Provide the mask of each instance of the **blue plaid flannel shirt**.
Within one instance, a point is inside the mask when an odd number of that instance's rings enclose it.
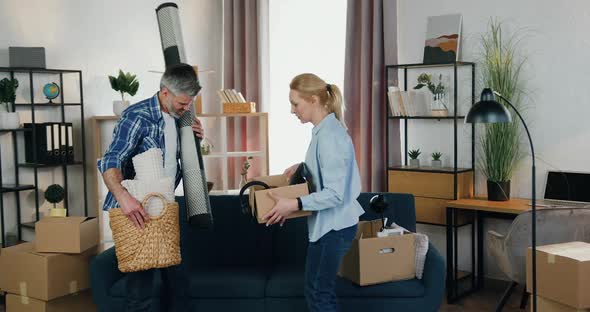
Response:
[[[97,166],[101,174],[111,168],[117,168],[122,171],[123,179],[133,179],[136,175],[133,167],[132,158],[136,155],[144,152],[151,148],[160,148],[165,156],[164,129],[165,125],[158,98],[158,92],[152,97],[144,100],[128,107],[123,113],[114,130],[112,142],[102,158],[97,161]],[[113,195],[110,191],[107,195],[103,205],[103,210],[108,210],[120,206]],[[176,177],[176,187],[181,179],[181,167],[178,163]],[[176,150],[177,160],[180,156],[180,143],[177,142],[178,149]]]

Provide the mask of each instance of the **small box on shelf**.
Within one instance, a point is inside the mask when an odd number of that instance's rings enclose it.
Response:
[[[255,113],[256,111],[256,105],[254,102],[234,103],[230,103],[222,103],[223,105],[223,113],[227,114],[230,113]]]

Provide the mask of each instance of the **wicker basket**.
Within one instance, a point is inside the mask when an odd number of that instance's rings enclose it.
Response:
[[[152,216],[142,229],[137,228],[133,222],[122,212],[121,208],[114,208],[109,210],[110,225],[112,230],[115,246],[116,255],[118,260],[118,267],[121,272],[133,272],[146,270],[154,268],[162,268],[176,265],[181,263],[181,258],[179,242],[180,238],[179,229],[178,203],[174,202],[168,202],[161,194],[155,193],[150,193],[143,199],[143,207],[147,204],[149,199],[153,197],[158,197],[166,204],[160,216]]]

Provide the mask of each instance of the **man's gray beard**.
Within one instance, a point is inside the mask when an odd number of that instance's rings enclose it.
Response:
[[[180,117],[177,113],[173,111],[173,108],[171,102],[168,102],[167,105],[167,107],[169,115],[176,119],[179,119]]]

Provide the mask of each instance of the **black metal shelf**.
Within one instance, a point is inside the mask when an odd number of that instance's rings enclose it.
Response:
[[[462,173],[474,171],[472,168],[458,168],[450,167],[446,167],[438,168],[440,167],[422,166],[418,167],[402,166],[390,166],[387,170],[402,171],[420,172],[437,173],[448,173],[446,174]]]
[[[34,185],[23,185],[9,184],[5,184],[7,185],[2,185],[0,188],[0,193],[18,192],[23,191],[32,190],[36,189]]]
[[[10,103],[9,112],[30,113],[30,123],[37,123],[39,119],[36,115],[36,111],[42,111],[56,108],[61,112],[60,116],[46,121],[61,124],[72,122],[66,119],[66,115],[70,117],[70,108],[79,109],[79,127],[81,140],[76,142],[81,144],[81,155],[75,155],[82,160],[69,163],[63,162],[55,164],[47,164],[35,163],[42,158],[26,158],[37,160],[32,162],[18,163],[23,160],[19,155],[21,140],[26,139],[21,137],[17,134],[22,132],[27,134],[31,133],[32,142],[28,142],[33,147],[37,145],[37,141],[45,138],[37,138],[37,134],[34,128],[8,129],[0,130],[0,134],[11,133],[12,145],[0,145],[0,154],[4,156],[6,152],[1,149],[5,148],[11,151],[14,164],[12,173],[15,178],[11,181],[16,185],[4,185],[2,178],[9,171],[3,171],[2,161],[4,157],[0,158],[0,186],[0,193],[15,193],[14,198],[16,209],[16,222],[19,226],[17,236],[20,241],[22,237],[21,228],[25,227],[34,228],[34,224],[40,217],[39,182],[39,170],[46,168],[60,168],[62,172],[62,185],[66,194],[64,201],[64,208],[69,208],[69,189],[72,184],[79,185],[82,189],[80,195],[72,198],[82,198],[83,202],[84,215],[88,215],[88,202],[86,162],[86,146],[84,108],[83,83],[82,70],[32,68],[0,67],[0,73],[5,73],[11,78],[17,78],[21,81],[20,85],[28,85],[28,97],[19,100],[26,103]],[[39,88],[36,84],[36,75],[48,75],[54,79],[62,91],[52,104],[47,99],[41,98],[36,104],[35,91]],[[21,217],[21,195],[19,191],[30,190],[34,192],[34,204],[35,214],[32,219]],[[67,74],[76,76],[78,87],[73,84],[65,89],[79,98],[78,103],[70,103],[64,100],[64,77]],[[13,195],[1,195],[0,201],[0,233],[2,240],[2,247],[6,246],[5,233],[4,197]],[[31,185],[21,185],[19,179],[22,168],[27,168],[26,175],[32,175],[33,181]],[[73,180],[68,173],[69,167],[82,165],[80,173],[77,169]]]
[[[391,116],[390,108],[386,101],[386,107],[387,119],[385,119],[386,133],[386,157],[388,173],[391,170],[422,172],[427,172],[439,174],[448,174],[452,175],[453,182],[453,198],[457,199],[459,192],[458,186],[459,174],[475,171],[475,126],[471,123],[471,168],[458,168],[458,131],[460,120],[463,116],[448,116],[444,117],[430,116]],[[452,128],[453,148],[452,168],[408,167],[408,138],[409,126],[413,125],[407,121],[411,119],[428,119],[433,120],[451,119]],[[454,90],[451,104],[454,114],[458,114],[458,105],[459,83],[458,76],[460,67],[467,66],[471,76],[470,86],[471,92],[471,104],[475,104],[475,62],[451,62],[435,64],[403,64],[389,65],[385,66],[386,74],[386,81],[390,82],[390,75],[394,75],[397,81],[398,72],[403,78],[403,85],[404,91],[408,91],[409,86],[408,79],[408,71],[414,69],[430,69],[437,68],[452,71],[452,89]],[[394,165],[390,165],[389,160],[389,129],[392,120],[398,119],[400,124],[404,126],[400,132],[400,145],[403,144],[403,149],[405,153],[402,157],[401,166]],[[447,283],[451,283],[449,276],[453,276],[458,277],[458,265],[456,248],[454,258],[447,258]],[[451,250],[457,243],[456,239],[458,231],[458,226],[447,227],[447,250]],[[450,303],[455,295],[449,286],[447,289],[447,299]],[[449,216],[447,212],[447,220],[446,224],[432,224],[446,227],[449,222]],[[385,95],[387,99],[388,85],[386,84],[384,90]],[[471,222],[471,231],[474,232],[474,224]],[[454,243],[449,238],[454,233]],[[475,174],[473,174],[473,186],[475,186]],[[389,192],[389,179],[387,179],[387,189]],[[471,266],[475,270],[474,261]],[[439,137],[442,134],[436,133]],[[446,122],[444,126],[449,126]],[[474,249],[472,246],[472,255]],[[475,281],[472,274],[472,280]]]
[[[458,61],[456,62],[434,63],[418,63],[404,64],[400,64],[386,65],[386,69],[393,68],[401,69],[424,68],[444,67],[465,66],[475,66],[475,62],[468,62]]]
[[[35,225],[36,221],[32,221],[34,222],[29,222],[21,223],[20,226],[23,227],[27,228],[35,230],[33,229],[35,229]]]
[[[448,120],[459,119],[463,119],[466,117],[464,116],[388,116],[388,119],[414,119],[433,120]]]
[[[83,104],[79,103],[50,103],[46,102],[44,103],[15,103],[15,106],[26,106],[28,107],[33,105],[36,107],[34,108],[48,107],[52,107],[71,106],[80,106]]]
[[[0,67],[0,72],[19,73],[43,73],[48,74],[81,73],[81,71],[79,70],[54,69],[52,69],[32,68],[10,67]]]
[[[4,133],[17,132],[26,132],[31,131],[31,129],[25,128],[18,128],[16,129],[0,129],[0,133]]]
[[[76,162],[67,163],[51,164],[31,163],[19,163],[18,166],[22,168],[46,168],[57,167],[61,167],[65,165],[68,166],[81,165],[84,163],[81,161],[74,161]]]

